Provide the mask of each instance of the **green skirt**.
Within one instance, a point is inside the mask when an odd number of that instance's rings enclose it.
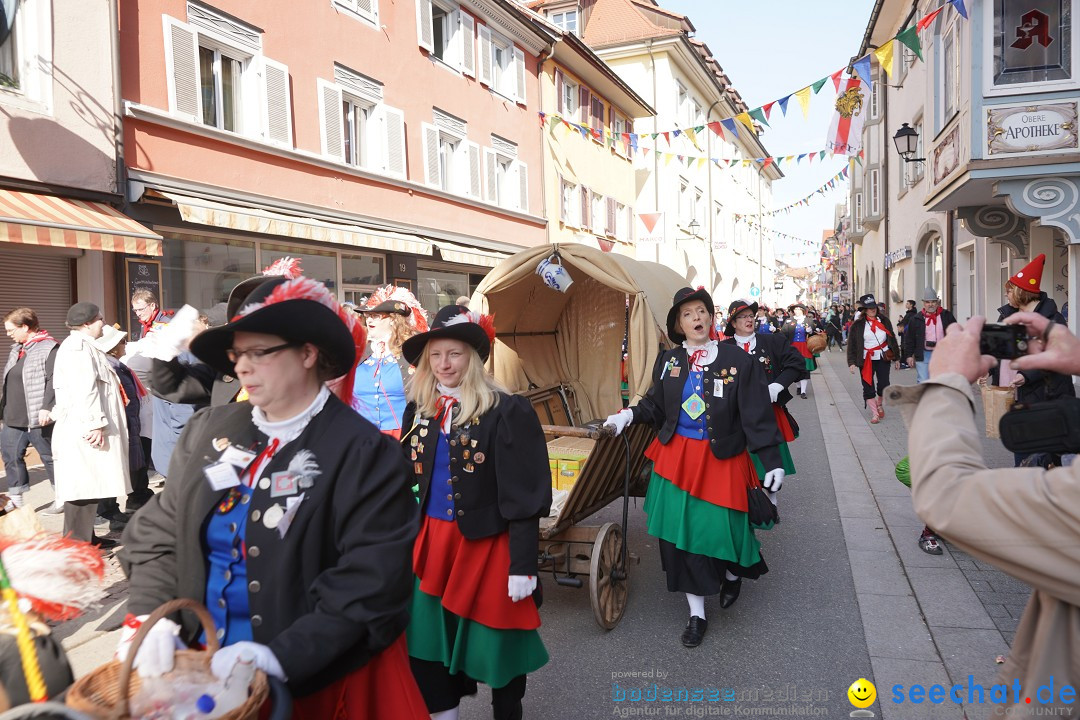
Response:
[[[653,471],[643,508],[647,516],[647,533],[671,543],[681,550],[722,560],[749,568],[761,562],[760,545],[749,522],[747,513],[716,505],[694,497]]]
[[[804,358],[805,362],[805,369],[807,372],[811,372],[817,369],[817,364],[814,358],[818,356],[814,355],[816,356],[809,358]]]
[[[411,606],[411,620],[406,632],[409,655],[418,659],[441,663],[453,674],[462,673],[470,678],[496,688],[504,687],[517,676],[529,674],[546,664],[549,658],[537,630],[511,630],[491,628],[476,622],[460,618],[442,607],[440,598],[422,592],[416,577]]]
[[[788,443],[784,442],[779,445],[779,449],[782,460],[782,468],[785,472],[785,478],[794,475],[796,471],[790,451]],[[754,465],[759,481],[763,479],[766,471],[757,453],[751,452],[750,455]]]

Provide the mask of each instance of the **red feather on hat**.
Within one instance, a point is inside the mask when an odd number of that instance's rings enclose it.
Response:
[[[370,296],[364,305],[368,308],[373,308],[384,302],[391,301],[404,303],[411,310],[410,323],[417,334],[429,331],[427,314],[413,293],[406,288],[398,286],[388,285],[377,288]]]
[[[285,256],[275,261],[270,265],[262,270],[263,276],[282,276],[292,280],[302,276],[301,259]]]
[[[494,315],[487,315],[474,311],[465,311],[445,322],[447,327],[467,322],[475,323],[483,329],[489,340],[489,342],[494,343],[496,336],[496,329],[494,323]]]

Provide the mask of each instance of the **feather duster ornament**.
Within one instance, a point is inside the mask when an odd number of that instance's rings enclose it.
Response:
[[[56,621],[69,620],[98,605],[106,593],[102,585],[104,563],[98,550],[91,544],[54,535],[42,534],[30,539],[16,542],[0,542],[0,557],[14,590],[21,600],[29,602],[31,610],[48,619]]]
[[[388,285],[378,288],[370,295],[365,304],[368,309],[373,308],[385,302],[401,302],[409,308],[411,313],[409,318],[410,324],[416,333],[428,332],[429,327],[427,314],[413,293],[406,288],[398,286]]]
[[[301,259],[285,256],[275,261],[270,265],[262,270],[262,274],[269,277],[280,276],[290,279],[295,279],[302,276]]]
[[[496,330],[494,322],[494,315],[488,315],[473,311],[467,311],[456,316],[446,321],[445,326],[449,327],[455,325],[470,322],[477,324],[483,329],[490,342],[494,343],[496,336]]]

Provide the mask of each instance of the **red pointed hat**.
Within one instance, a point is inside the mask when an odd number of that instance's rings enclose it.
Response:
[[[1044,254],[1040,254],[1024,267],[1009,279],[1009,282],[1020,288],[1037,294],[1041,292],[1041,278],[1043,273],[1046,256]]]

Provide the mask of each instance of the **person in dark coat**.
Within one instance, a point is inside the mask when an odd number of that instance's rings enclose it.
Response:
[[[887,316],[879,314],[879,307],[873,295],[867,294],[859,298],[858,307],[861,313],[858,319],[854,321],[849,332],[847,358],[851,374],[859,372],[865,404],[869,408],[871,424],[877,424],[884,416],[882,400],[885,389],[890,383],[890,368],[894,366],[898,369],[900,352],[892,325]],[[876,389],[874,383],[875,375],[877,380]]]
[[[902,357],[907,359],[907,364],[916,366],[917,383],[922,383],[929,378],[929,365],[934,348],[943,337],[948,326],[956,322],[955,316],[949,311],[943,308],[937,290],[928,286],[924,291],[922,299],[923,311],[907,316],[906,329],[902,338]]]
[[[429,331],[412,336],[401,345],[404,358],[415,367],[402,427],[402,447],[409,457],[423,515],[411,565],[415,579],[408,644],[412,669],[433,718],[456,718],[461,697],[475,694],[480,681],[491,687],[495,720],[520,720],[527,675],[543,666],[549,658],[538,632],[540,617],[532,595],[538,591],[538,520],[549,513],[552,497],[546,442],[538,417],[526,398],[505,393],[483,369],[495,336],[492,318],[459,305],[440,308]]]
[[[729,320],[724,334],[728,337],[720,343],[735,346],[750,354],[759,362],[765,373],[773,411],[784,441],[779,446],[785,473],[785,480],[794,475],[796,471],[788,444],[798,437],[798,424],[787,409],[787,404],[793,398],[788,387],[800,378],[805,366],[802,357],[783,335],[754,331],[757,304],[738,299],[730,304],[728,314]],[[752,451],[751,455],[760,481],[764,479],[765,469],[758,455]]]
[[[218,372],[236,376],[250,399],[198,412],[185,429],[172,459],[169,484],[134,516],[123,537],[122,565],[130,580],[129,616],[118,654],[127,655],[131,634],[145,615],[172,598],[193,598],[210,609],[222,647],[210,660],[216,676],[226,678],[241,657],[288,684],[294,698],[293,718],[428,718],[408,665],[405,637],[411,583],[409,559],[416,532],[417,509],[399,447],[327,389],[328,380],[347,398],[364,332],[354,313],[340,307],[327,288],[313,279],[281,277],[259,285],[229,324],[205,331],[192,340],[191,352]],[[179,624],[162,620],[149,632],[135,660],[141,674],[154,675],[170,670],[174,643],[200,640],[199,624],[186,615]]]
[[[699,646],[706,631],[705,596],[719,593],[721,608],[730,607],[739,597],[743,577],[755,579],[768,571],[749,520],[747,490],[760,484],[750,452],[757,454],[765,471],[760,486],[772,494],[780,490],[785,475],[779,447],[783,439],[777,425],[763,364],[746,352],[711,338],[709,331],[714,312],[712,299],[705,290],[686,287],[676,292],[667,319],[668,337],[681,344],[659,354],[653,368],[653,385],[638,404],[606,418],[619,434],[632,422],[646,422],[657,428],[657,438],[645,453],[654,463],[644,508],[647,515],[647,532],[658,539],[669,592],[685,593],[691,614],[680,640],[685,647]]]
[[[799,380],[799,393],[801,398],[807,399],[806,391],[811,372],[817,368],[815,357],[810,351],[807,344],[808,338],[812,335],[824,332],[819,323],[809,316],[805,305],[798,303],[789,307],[791,314],[783,324],[781,331],[796,350],[803,356],[805,363],[805,368]]]

